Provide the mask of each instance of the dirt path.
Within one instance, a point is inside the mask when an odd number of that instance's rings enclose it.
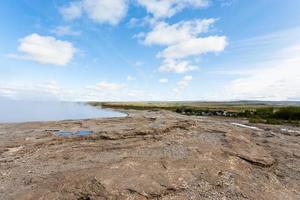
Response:
[[[283,126],[261,125],[253,127],[245,121],[225,118],[183,116],[172,112],[164,111],[135,111],[131,110],[126,118],[36,123],[12,124],[0,124],[0,199],[131,199],[172,199],[176,200],[193,199],[300,199],[300,129]],[[55,135],[55,129],[72,131],[85,130],[93,130],[94,134],[84,137],[63,138]]]

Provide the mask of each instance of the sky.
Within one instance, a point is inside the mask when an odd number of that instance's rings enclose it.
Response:
[[[300,100],[300,0],[294,0],[172,0],[1,0],[0,8],[0,98],[31,100],[94,101],[220,101],[243,100],[272,100],[277,101]]]

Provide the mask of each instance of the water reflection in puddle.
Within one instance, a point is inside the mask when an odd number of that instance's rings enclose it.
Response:
[[[86,130],[80,130],[75,132],[67,131],[58,131],[56,134],[59,136],[65,137],[80,136],[86,136],[94,133],[92,132],[94,131]]]

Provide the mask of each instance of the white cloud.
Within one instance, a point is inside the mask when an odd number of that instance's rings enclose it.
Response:
[[[0,97],[5,97],[13,99],[32,100],[36,101],[43,100],[54,100],[63,99],[67,100],[70,96],[72,92],[69,90],[60,86],[56,81],[52,80],[48,81],[47,81],[40,83],[7,83],[1,83],[0,86]]]
[[[44,89],[48,91],[50,91],[55,94],[58,94],[61,89],[62,89],[60,85],[55,81],[54,80],[50,80],[43,84],[39,84],[38,83],[37,88]]]
[[[160,65],[159,71],[164,72],[172,72],[177,73],[179,74],[188,72],[192,71],[196,71],[200,69],[197,66],[191,65],[189,61],[183,61],[171,59],[166,59],[161,66]]]
[[[51,32],[59,36],[71,35],[72,36],[77,36],[81,34],[80,31],[76,31],[72,30],[73,29],[69,26],[58,26],[51,31]]]
[[[185,81],[190,81],[194,78],[191,76],[184,76],[183,79]]]
[[[192,81],[193,77],[191,76],[184,76],[177,84],[180,89],[182,89],[188,87],[190,81]]]
[[[142,90],[130,89],[126,89],[119,91],[103,92],[95,90],[88,90],[84,92],[81,93],[83,94],[79,97],[80,101],[144,101],[154,99],[153,94]]]
[[[112,25],[116,25],[117,24],[126,16],[128,7],[128,0],[82,0],[75,3],[74,2],[69,4],[69,5],[62,8],[60,10],[65,19],[74,19],[80,17],[82,12],[86,13],[86,14],[89,18],[95,22],[100,23],[107,23]]]
[[[19,40],[20,44],[17,50],[22,53],[22,58],[38,62],[43,64],[64,65],[69,63],[73,57],[76,51],[72,43],[66,41],[58,40],[56,38],[48,36],[42,36],[38,34],[34,33],[23,38]]]
[[[94,86],[88,86],[87,88],[89,89],[101,91],[106,92],[118,91],[124,89],[126,86],[123,84],[114,83],[110,83],[105,81],[103,81],[99,83]]]
[[[77,101],[130,101],[149,100],[160,95],[154,95],[153,92],[146,92],[140,89],[131,89],[122,84],[103,82],[92,86],[71,88],[67,88],[61,85],[53,80],[42,82],[34,82],[26,81],[26,83],[10,83],[0,82],[0,98],[21,100],[44,101]]]
[[[172,90],[176,93],[179,93],[189,86],[190,81],[194,80],[193,79],[193,77],[191,76],[184,76],[182,79],[177,82],[177,87]]]
[[[162,57],[168,59],[180,59],[192,56],[200,55],[211,52],[215,52],[215,53],[223,51],[227,45],[227,38],[224,36],[208,36],[210,37],[202,38],[197,38],[191,39],[187,41],[170,46],[163,51],[163,52],[159,53],[159,57]]]
[[[83,0],[83,7],[90,19],[94,20],[95,22],[104,23],[106,22],[111,24],[114,25],[118,24],[121,19],[126,15],[128,7],[127,2],[127,0]]]
[[[299,70],[300,63],[300,59],[291,60],[283,61],[272,66],[266,68],[258,69],[249,74],[235,80],[230,83],[226,88],[226,92],[230,98],[235,99],[244,99],[267,100],[279,100],[300,99],[300,68]]]
[[[267,62],[260,63],[254,66],[248,66],[253,69],[241,73],[241,71],[238,73],[239,77],[230,82],[225,88],[224,93],[224,97],[228,99],[235,100],[245,99],[256,100],[291,100],[300,99],[300,57],[299,59],[300,51],[300,45],[292,46],[281,51],[273,53],[275,57],[274,59]]]
[[[128,77],[127,75],[127,80],[130,81],[136,80],[136,78],[129,75]]]
[[[140,90],[131,90],[127,92],[127,95],[130,97],[136,98],[140,98],[146,95],[144,91]]]
[[[71,20],[81,17],[82,13],[82,6],[81,2],[72,2],[70,3],[66,6],[60,8],[59,11],[63,16],[66,20]]]
[[[157,18],[170,17],[171,17],[177,13],[188,7],[197,8],[207,7],[209,5],[209,1],[207,0],[137,0],[137,2],[141,5],[146,8],[147,11]]]
[[[151,92],[147,92],[141,89],[135,88],[130,88],[123,84],[115,83],[100,82],[102,83],[95,85],[86,87],[86,89],[80,94],[83,94],[79,97],[84,101],[140,101],[151,100],[156,98],[160,95],[155,94],[156,92],[157,91]]]
[[[214,19],[203,19],[205,20],[200,20],[182,21],[178,23],[170,25],[168,23],[164,22],[159,22],[154,26],[153,30],[146,34],[147,35],[142,35],[139,37],[144,37],[143,39],[145,44],[148,45],[153,45],[151,44],[160,45],[170,45],[179,44],[177,43],[188,41],[196,37],[201,33],[207,32],[208,31],[210,26],[217,20]]]
[[[138,18],[131,18],[127,24],[129,28],[138,27],[144,27],[148,25],[153,26],[159,22],[160,20],[161,19],[150,17],[152,16],[144,16],[146,17]]]
[[[210,28],[217,20],[213,18],[207,19],[201,19],[186,21],[182,21],[174,24],[170,24],[161,21],[154,23],[153,29],[147,33],[138,33],[135,37],[143,41],[144,44],[149,45],[162,45],[167,47],[156,55],[164,60],[160,67],[159,71],[163,72],[167,72],[184,73],[191,71],[195,71],[199,69],[189,58],[195,56],[200,56],[207,53],[216,53],[220,52],[224,50],[228,44],[226,36],[215,36],[201,37],[200,35],[208,32]]]
[[[6,85],[3,84],[3,82],[0,86],[0,97],[14,97],[15,93],[15,91]]]
[[[163,83],[168,83],[170,81],[166,78],[162,78],[158,80],[160,81],[158,82]]]

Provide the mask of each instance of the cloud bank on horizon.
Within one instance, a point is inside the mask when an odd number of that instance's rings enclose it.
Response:
[[[0,97],[19,99],[54,98],[60,100],[83,101],[96,100],[100,101],[165,100],[300,100],[300,18],[296,11],[300,6],[299,1],[293,0],[287,5],[278,0],[274,3],[262,2],[256,4],[234,0],[90,0],[54,1],[35,5],[23,1],[19,4],[13,1],[0,3],[7,9],[0,14],[4,18],[10,14],[21,15],[27,14],[27,17],[19,18],[22,22],[14,21],[10,24],[0,23],[3,46],[0,50],[3,55],[0,59]]]

